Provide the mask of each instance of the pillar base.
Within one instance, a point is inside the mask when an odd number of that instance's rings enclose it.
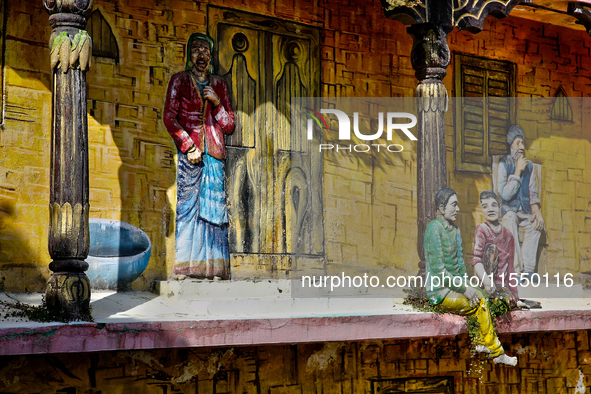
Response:
[[[47,285],[45,302],[49,313],[66,321],[92,321],[90,310],[90,282],[85,273],[57,272],[52,274]]]

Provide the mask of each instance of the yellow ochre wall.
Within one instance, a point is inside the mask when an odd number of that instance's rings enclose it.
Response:
[[[175,166],[173,156],[175,148],[160,119],[169,77],[184,67],[184,46],[191,32],[206,30],[208,4],[241,10],[313,25],[321,30],[321,94],[332,97],[360,96],[413,97],[416,80],[410,62],[411,39],[402,24],[385,19],[379,2],[311,2],[286,0],[245,3],[236,1],[200,2],[180,0],[149,3],[137,0],[96,0],[95,4],[110,25],[119,46],[119,63],[95,57],[88,75],[90,190],[91,217],[123,220],[146,231],[152,240],[152,256],[147,270],[131,286],[137,290],[147,290],[154,279],[165,279],[172,271],[174,246]],[[48,42],[51,28],[41,0],[9,1],[7,8],[4,121],[0,137],[0,287],[6,291],[43,290],[49,274],[47,244],[51,110],[51,79]],[[407,142],[405,152],[370,162],[351,155],[325,155],[323,180],[326,260],[330,272],[382,267],[397,274],[415,273],[418,260],[416,249],[416,144]],[[550,272],[585,270],[581,262],[591,257],[591,148],[589,131],[561,135],[556,126],[538,122],[537,117],[527,113],[521,119],[527,138],[528,157],[543,165],[542,210],[549,230],[543,263]],[[589,97],[591,39],[585,32],[550,26],[511,17],[499,21],[490,16],[482,32],[476,35],[457,31],[449,35],[450,51],[517,62],[517,96],[552,97],[561,84],[568,96]],[[446,116],[448,183],[457,191],[462,209],[458,222],[464,237],[464,248],[469,255],[475,226],[482,221],[478,206],[478,192],[491,187],[490,175],[454,171],[454,116],[450,111]],[[573,108],[576,123],[587,124],[585,108]],[[449,65],[445,85],[453,96],[453,64]]]

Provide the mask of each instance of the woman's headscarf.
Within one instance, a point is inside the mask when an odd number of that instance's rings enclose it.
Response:
[[[202,33],[193,33],[189,38],[187,43],[186,70],[191,70],[193,66],[191,59],[191,46],[194,41],[201,40],[207,42],[209,45],[212,56],[212,62],[210,63],[209,72],[212,73],[214,72],[213,63],[214,41],[207,35]]]

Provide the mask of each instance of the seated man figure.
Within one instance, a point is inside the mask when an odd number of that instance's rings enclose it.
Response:
[[[535,271],[538,244],[541,234],[545,227],[541,211],[537,185],[535,178],[533,163],[525,157],[525,135],[522,129],[517,125],[513,125],[508,129],[507,141],[510,146],[510,154],[502,158],[498,167],[498,188],[502,201],[502,223],[512,234],[514,238],[514,262],[519,272],[524,273],[529,279]],[[519,241],[519,227],[524,227],[525,235],[522,245]]]
[[[481,209],[486,221],[477,226],[475,233],[472,264],[477,276],[481,278],[490,298],[505,298],[512,309],[516,308],[519,300],[518,291],[516,287],[516,280],[509,281],[511,273],[515,273],[514,264],[514,238],[510,231],[499,222],[500,212],[500,201],[495,193],[487,190],[480,194]]]
[[[479,324],[479,339],[480,343],[477,347],[477,351],[489,353],[494,363],[515,366],[518,358],[507,356],[493,328],[491,317],[486,300],[481,291],[466,284],[466,271],[464,263],[461,237],[459,229],[454,224],[459,210],[456,192],[449,188],[442,188],[435,193],[435,201],[438,217],[429,223],[425,231],[424,244],[427,277],[426,286],[426,291],[431,303],[440,306],[444,311],[466,316],[475,316]]]

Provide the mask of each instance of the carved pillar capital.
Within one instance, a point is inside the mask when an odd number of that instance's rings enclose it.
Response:
[[[416,72],[415,74],[419,81],[426,79],[437,79],[442,80],[446,73],[446,69],[450,61],[450,51],[447,42],[447,35],[453,30],[453,26],[438,25],[431,23],[423,23],[419,24],[414,24],[406,29],[413,39],[413,46],[411,52],[411,63]]]
[[[85,30],[88,15],[92,9],[94,0],[44,0],[46,9],[50,15],[49,19],[50,25],[54,28],[50,37],[50,50],[51,68],[53,69],[59,64],[64,74],[70,68],[76,68],[79,66],[82,71],[86,71],[88,69],[91,56],[91,39],[89,35]]]
[[[88,15],[92,9],[94,0],[44,0],[44,4],[46,9],[50,15],[62,13],[67,14],[73,14],[78,15],[84,17]]]
[[[54,29],[54,32],[52,32],[50,44],[54,41],[56,34],[62,31],[66,31],[70,34],[71,38],[80,30],[84,30],[86,25],[87,17],[92,9],[95,0],[44,0],[45,8],[50,15],[49,20],[50,24]],[[58,32],[55,31],[57,29],[61,30]]]

